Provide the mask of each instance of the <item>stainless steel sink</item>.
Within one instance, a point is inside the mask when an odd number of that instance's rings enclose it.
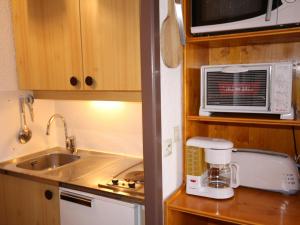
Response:
[[[53,153],[45,155],[44,155],[22,162],[18,163],[16,166],[20,168],[31,170],[39,171],[49,169],[53,169],[68,164],[77,160],[80,159],[80,156],[76,155],[61,153]]]

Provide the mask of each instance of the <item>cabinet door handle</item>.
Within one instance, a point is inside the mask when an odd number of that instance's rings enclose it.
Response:
[[[89,197],[85,196],[78,195],[74,193],[65,192],[61,192],[60,197],[60,199],[66,201],[81,205],[89,207],[92,207],[92,203],[93,199]]]
[[[49,200],[51,200],[53,197],[53,192],[49,190],[46,190],[44,194],[46,199]]]
[[[92,86],[94,82],[93,78],[91,76],[87,76],[85,79],[85,84],[88,86]]]
[[[73,86],[77,86],[78,84],[78,79],[74,76],[73,75],[70,79],[70,84]]]

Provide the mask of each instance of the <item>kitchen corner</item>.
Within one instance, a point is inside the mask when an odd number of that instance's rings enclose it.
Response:
[[[263,225],[295,225],[300,218],[300,0],[219,0],[213,1],[191,0],[0,0],[0,225],[218,225],[242,224]]]

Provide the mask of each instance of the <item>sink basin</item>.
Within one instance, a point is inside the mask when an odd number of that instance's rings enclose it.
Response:
[[[48,169],[52,169],[68,164],[77,160],[80,159],[80,156],[70,154],[60,153],[53,153],[51,154],[43,155],[39,157],[22,162],[18,163],[16,166],[20,168],[31,170],[39,171]]]

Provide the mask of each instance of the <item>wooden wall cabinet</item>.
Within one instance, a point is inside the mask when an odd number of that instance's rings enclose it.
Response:
[[[18,75],[19,75],[19,89],[40,90],[90,90],[113,91],[141,91],[140,52],[140,0],[50,0],[12,0],[12,6]]]
[[[42,225],[60,225],[59,195],[59,191],[58,186],[54,186],[46,184],[36,182],[16,177],[0,174],[0,225],[31,225],[35,224]],[[50,191],[52,194],[52,198],[48,200],[45,196],[45,191]]]

